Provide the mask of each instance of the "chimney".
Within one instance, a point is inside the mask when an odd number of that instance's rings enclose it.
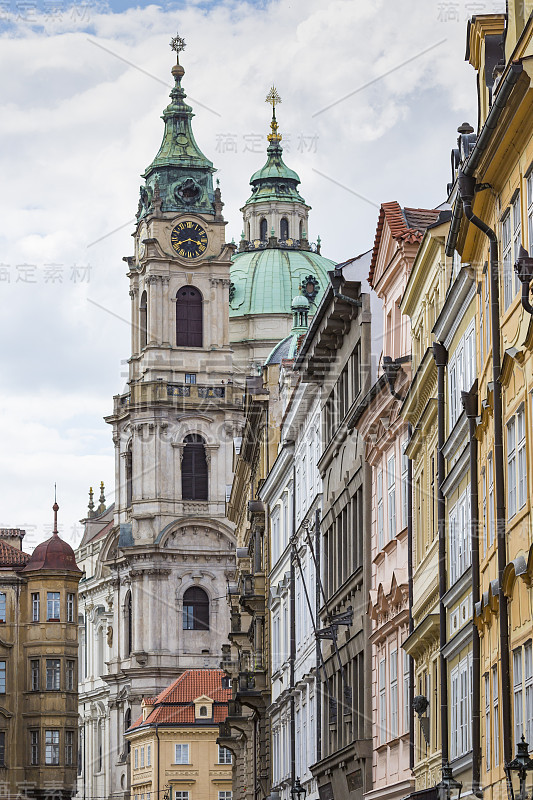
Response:
[[[0,528],[0,539],[5,541],[16,549],[22,552],[22,541],[25,535],[26,531],[21,529],[15,528]]]

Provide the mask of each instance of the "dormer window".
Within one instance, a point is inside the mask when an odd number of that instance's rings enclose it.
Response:
[[[206,695],[202,695],[194,700],[195,714],[195,719],[200,720],[211,720],[213,712],[213,700]]]

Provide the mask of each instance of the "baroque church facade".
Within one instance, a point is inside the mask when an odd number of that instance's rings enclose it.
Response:
[[[273,346],[286,336],[292,324],[291,300],[300,290],[315,309],[322,295],[332,265],[307,238],[308,207],[298,191],[299,177],[283,163],[274,102],[266,165],[251,178],[252,195],[243,208],[244,230],[239,249],[226,242],[220,187],[213,185],[214,167],[197,146],[191,127],[192,112],[181,84],[184,71],[177,58],[170,103],[163,112],[164,134],[159,153],[143,175],[134,240],[134,255],[126,258],[131,300],[131,350],[127,391],[114,397],[113,412],[105,419],[112,427],[115,456],[115,504],[106,508],[103,490],[96,510],[91,498],[76,559],[84,572],[79,593],[80,656],[79,695],[80,731],[79,792],[82,797],[129,798],[128,749],[123,734],[140,713],[143,696],[156,696],[185,669],[218,666],[230,626],[226,587],[235,570],[235,528],[226,516],[227,489],[232,485],[232,450],[242,431],[244,377],[262,366]],[[183,42],[176,37],[178,55]]]

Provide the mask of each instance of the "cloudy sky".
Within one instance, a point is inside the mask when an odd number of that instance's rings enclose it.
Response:
[[[173,59],[167,43],[177,30],[186,38],[184,87],[196,114],[194,126],[197,143],[218,169],[230,237],[241,237],[240,207],[249,195],[248,177],[263,164],[270,112],[264,98],[274,82],[283,100],[277,115],[285,144],[285,161],[301,175],[301,192],[312,208],[309,237],[322,236],[323,254],[340,262],[372,246],[379,203],[395,199],[403,205],[433,207],[444,201],[457,126],[465,120],[476,123],[475,73],[464,61],[466,24],[469,15],[502,11],[504,0],[441,2],[434,0],[290,0],[144,3],[53,0],[0,0],[0,156],[1,192],[0,261],[1,331],[0,400],[0,525],[27,528],[27,550],[50,531],[53,484],[57,481],[62,535],[74,543],[80,535],[79,519],[85,514],[88,487],[105,480],[108,500],[113,500],[114,463],[110,429],[102,418],[112,410],[112,395],[123,390],[129,346],[129,296],[123,256],[133,254],[131,236],[141,174],[157,152],[163,131],[160,115],[168,100]]]

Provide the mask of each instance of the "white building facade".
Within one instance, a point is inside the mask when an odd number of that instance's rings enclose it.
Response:
[[[319,702],[316,685],[317,652],[315,630],[317,585],[315,575],[315,522],[321,506],[321,480],[316,466],[321,450],[320,409],[319,394],[314,386],[300,383],[291,394],[289,387],[294,378],[291,361],[281,369],[282,396],[287,399],[279,454],[261,491],[261,498],[268,504],[272,559],[270,575],[270,592],[272,703],[270,709],[272,736],[272,784],[283,800],[290,800],[293,777],[299,778],[310,800],[318,797],[316,783],[309,768],[317,759],[317,706]]]

